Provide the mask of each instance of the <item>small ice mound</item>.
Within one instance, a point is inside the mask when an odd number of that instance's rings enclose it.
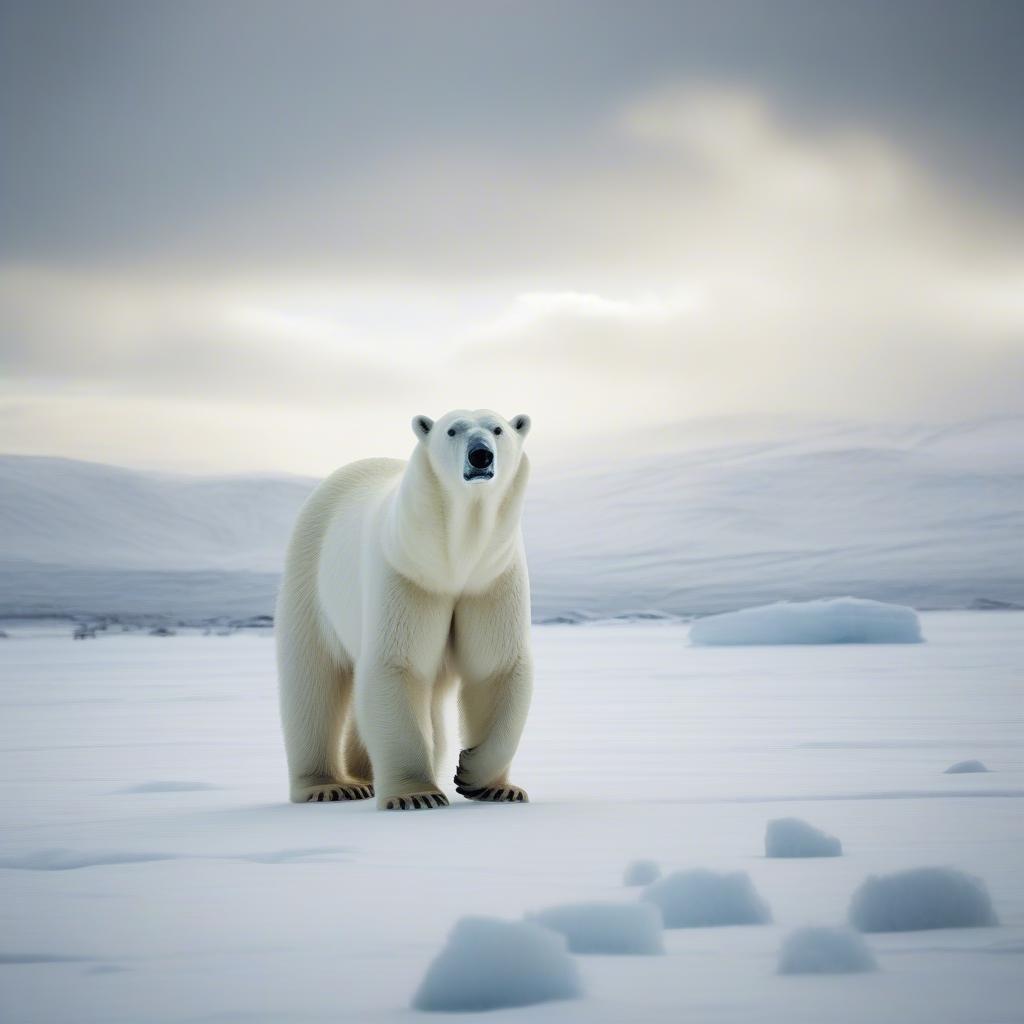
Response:
[[[647,888],[641,898],[653,903],[660,909],[665,928],[679,928],[770,923],[772,919],[770,908],[758,895],[748,875],[742,872],[720,874],[704,868],[670,874]]]
[[[582,994],[576,965],[566,950],[565,940],[561,935],[531,922],[513,922],[469,916],[458,921],[450,934],[446,945],[430,965],[413,1001],[413,1008],[426,1011],[453,1012],[483,1011],[574,998]]]
[[[853,894],[848,913],[849,924],[863,932],[890,932],[932,929],[993,926],[998,923],[986,885],[982,880],[956,869],[935,867],[910,869],[884,876],[869,876]]]
[[[661,876],[660,866],[654,860],[637,860],[629,864],[624,873],[623,884],[627,886],[647,886],[658,880]]]
[[[765,837],[765,856],[771,858],[802,858],[839,856],[843,853],[840,840],[798,818],[784,818],[770,821],[767,826]]]
[[[778,966],[778,974],[824,974],[857,973],[876,970],[877,965],[871,952],[860,935],[846,928],[822,927],[805,927],[793,931],[785,940],[781,948]]]
[[[559,933],[565,937],[570,953],[633,955],[657,955],[663,953],[661,917],[656,907],[647,904],[581,903],[553,907],[534,914],[527,915],[527,919]]]
[[[703,646],[868,643],[917,643],[922,641],[919,619],[915,609],[871,600],[844,597],[796,603],[783,602],[706,617],[693,623],[689,633],[689,644]]]
[[[981,761],[973,759],[954,763],[944,770],[944,774],[950,774],[973,773],[986,773],[990,771]]]

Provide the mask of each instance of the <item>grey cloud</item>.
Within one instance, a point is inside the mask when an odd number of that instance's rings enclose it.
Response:
[[[218,317],[218,310],[199,294],[130,279],[100,282],[0,270],[0,369],[10,384],[33,391],[72,386],[75,390],[112,395],[176,396],[209,401],[237,400],[327,407],[367,403],[383,391],[396,397],[415,385],[415,376],[381,349],[378,354],[348,352],[340,344],[303,345],[296,339],[267,337]]]
[[[428,5],[226,0],[141,5],[126,0],[5,2],[0,21],[0,164],[4,252],[8,258],[105,262],[158,257],[175,239],[193,258],[219,246],[201,226],[248,217],[253,227],[233,248],[235,258],[274,252],[277,226],[260,212],[287,195],[338,187],[436,152],[581,154],[580,170],[607,157],[595,132],[604,112],[618,100],[667,78],[737,80],[777,95],[811,125],[864,120],[906,140],[944,167],[958,171],[965,191],[1001,192],[1003,203],[1020,203],[1017,184],[1024,173],[1024,136],[1019,130],[1019,96],[1024,94],[1024,70],[1016,45],[1024,30],[1024,8],[1013,0],[958,4],[911,0],[899,4],[742,0],[692,2],[476,4],[465,0]],[[332,229],[342,233],[358,211],[341,209]],[[314,250],[328,241],[306,224]],[[448,234],[472,229],[472,224],[447,223]]]

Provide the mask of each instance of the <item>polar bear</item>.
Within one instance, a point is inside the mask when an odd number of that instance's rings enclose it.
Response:
[[[456,684],[464,741],[455,778],[457,793],[474,800],[525,802],[528,795],[506,778],[527,716],[532,690],[529,585],[519,518],[530,468],[522,447],[531,422],[524,414],[507,421],[489,410],[456,410],[436,421],[417,415],[411,423],[418,441],[409,461],[367,458],[339,469],[318,487],[301,510],[289,545],[276,614],[280,706],[290,780],[290,797],[293,802],[355,800],[375,796],[378,809],[399,810],[439,807],[449,804],[436,782],[443,750],[443,701]]]

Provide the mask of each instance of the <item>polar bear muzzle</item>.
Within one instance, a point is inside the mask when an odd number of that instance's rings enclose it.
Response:
[[[464,468],[464,480],[468,481],[477,480],[490,480],[494,475],[494,451],[483,437],[478,437],[471,440],[467,447],[466,458],[466,464]]]

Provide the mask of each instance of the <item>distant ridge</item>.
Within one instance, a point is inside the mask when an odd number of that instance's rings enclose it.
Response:
[[[536,469],[524,518],[536,618],[575,621],[596,616],[705,613],[772,601],[851,594],[928,608],[1024,605],[1024,460],[1021,455],[1024,420],[1002,419],[941,427],[882,428],[810,423],[780,431],[771,440],[707,441],[689,424],[653,436],[637,435],[604,462],[592,459]],[[316,480],[284,476],[200,477],[153,473],[57,458],[0,455],[0,614],[163,614],[190,618],[270,613],[285,545],[294,517]]]

